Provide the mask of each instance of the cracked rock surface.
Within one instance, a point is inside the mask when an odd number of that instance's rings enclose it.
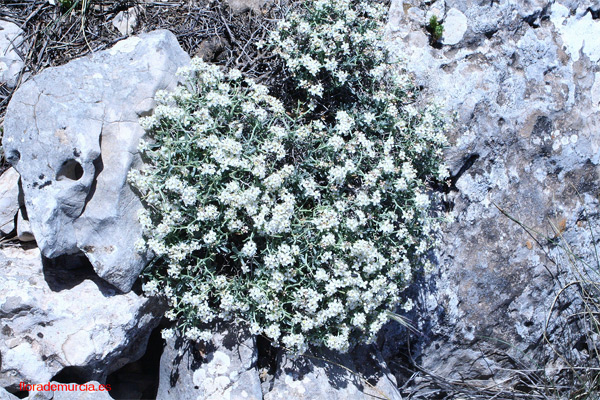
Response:
[[[142,163],[136,148],[144,132],[137,120],[155,107],[153,97],[157,90],[173,88],[177,83],[175,71],[189,61],[189,56],[183,51],[172,33],[162,30],[123,40],[108,50],[72,61],[65,65],[45,70],[22,85],[13,96],[6,113],[3,144],[7,159],[21,175],[24,198],[31,229],[44,256],[50,258],[84,251],[98,275],[125,293],[129,290],[148,260],[148,254],[137,254],[133,245],[141,236],[141,227],[137,219],[137,212],[143,206],[126,181],[128,171]]]
[[[157,325],[163,311],[155,300],[139,296],[133,292],[122,294],[98,278],[87,264],[84,257],[60,260],[60,269],[48,262],[43,262],[38,248],[5,247],[0,249],[0,327],[0,386],[17,390],[20,382],[35,383],[45,383],[66,367],[72,367],[80,376],[98,380],[103,382],[107,374],[138,358],[143,354],[150,331]]]
[[[557,289],[556,282],[572,280],[566,260],[555,265],[521,227],[502,214],[496,205],[528,226],[551,237],[555,235],[550,224],[560,229],[576,254],[590,258],[594,244],[586,220],[597,221],[600,189],[600,65],[600,48],[596,39],[600,25],[598,1],[467,1],[450,0],[430,2],[393,0],[387,38],[430,99],[441,101],[446,112],[458,112],[455,127],[449,134],[451,145],[446,154],[452,175],[448,200],[457,220],[445,227],[437,254],[440,270],[429,287],[422,292],[419,308],[420,330],[427,333],[415,352],[426,370],[448,378],[482,379],[499,378],[514,366],[505,354],[524,361],[533,360],[543,366],[552,364],[557,356],[543,347],[542,333],[547,315]],[[439,46],[432,47],[424,27],[433,9],[449,27]],[[406,332],[388,336],[385,357],[392,357]],[[585,357],[570,346],[566,351],[572,359]],[[560,248],[551,248],[549,254],[560,257]],[[558,334],[558,327],[549,326],[550,336]],[[555,338],[556,345],[569,345]]]
[[[389,370],[375,346],[360,346],[348,354],[337,354],[331,351],[319,350],[315,356],[306,356],[295,359],[280,351],[277,363],[277,370],[273,380],[262,385],[265,391],[264,400],[270,400],[287,399],[291,400],[312,399],[329,399],[336,400],[353,399],[357,400],[379,398],[394,400],[401,400],[396,380]]]
[[[167,400],[172,399],[193,400],[197,399],[214,400],[232,400],[239,399],[258,400],[263,398],[257,366],[257,351],[255,338],[230,327],[213,336],[212,341],[207,345],[196,345],[182,339],[168,339],[161,360],[160,380],[157,399]]]

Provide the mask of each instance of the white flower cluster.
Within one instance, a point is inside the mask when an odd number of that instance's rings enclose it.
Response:
[[[152,250],[158,257],[149,270],[152,278],[142,286],[147,295],[164,295],[171,308],[166,317],[178,321],[188,339],[207,340],[211,320],[234,319],[245,321],[253,334],[262,334],[293,351],[302,352],[310,345],[323,345],[342,352],[359,342],[372,341],[387,319],[387,311],[397,306],[402,292],[431,242],[440,221],[430,215],[431,194],[427,190],[428,181],[447,177],[440,161],[445,142],[444,123],[433,107],[419,110],[411,105],[416,95],[408,77],[385,63],[386,54],[379,41],[383,12],[379,3],[353,0],[317,0],[303,13],[282,22],[271,38],[299,86],[309,88],[304,104],[335,95],[341,86],[351,89],[348,103],[336,101],[325,114],[287,112],[282,102],[267,93],[269,89],[243,77],[239,70],[226,71],[197,59],[178,73],[187,82],[173,93],[157,93],[158,111],[141,121],[152,138],[139,146],[149,165],[128,175],[148,206],[139,216],[146,237],[135,245],[138,251]]]
[[[307,12],[303,10],[291,14],[286,19],[279,22],[278,29],[271,33],[270,40],[290,71],[297,79],[300,87],[306,90],[309,96],[317,100],[327,96],[327,92],[336,87],[348,85],[352,86],[367,79],[380,76],[386,68],[384,44],[381,37],[385,20],[386,9],[383,2],[347,0],[320,0],[314,2]]]

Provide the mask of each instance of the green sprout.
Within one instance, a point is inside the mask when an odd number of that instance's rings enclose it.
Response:
[[[427,29],[431,36],[432,42],[438,42],[441,38],[443,34],[444,29],[443,26],[438,20],[437,16],[434,15],[430,17],[429,24],[427,28]]]

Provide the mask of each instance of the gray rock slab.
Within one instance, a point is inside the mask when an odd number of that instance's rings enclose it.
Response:
[[[19,208],[19,175],[14,168],[8,168],[0,177],[0,235],[5,236],[11,233],[15,227],[15,217]]]
[[[385,362],[375,346],[362,346],[347,354],[340,354],[325,350],[318,351],[314,356],[308,356],[291,357],[283,352],[279,354],[277,372],[273,381],[263,386],[268,387],[264,396],[264,400],[275,400],[284,399],[288,400],[321,399],[343,400],[348,399],[378,399],[401,400],[394,376],[390,374]]]
[[[468,27],[468,20],[464,14],[455,8],[451,8],[446,14],[443,25],[444,29],[442,39],[442,43],[446,45],[455,45],[463,39]],[[436,8],[435,10],[440,14],[442,13]]]
[[[515,223],[501,213],[495,204],[536,231],[554,237],[551,225],[560,226],[573,251],[595,265],[592,251],[594,244],[584,219],[587,211],[592,224],[596,223],[600,188],[600,116],[598,88],[597,41],[590,43],[589,37],[600,28],[600,20],[594,19],[590,10],[598,10],[598,1],[561,1],[495,2],[491,8],[488,2],[446,0],[446,7],[457,10],[466,17],[468,27],[462,40],[453,46],[431,47],[423,41],[423,21],[404,11],[402,1],[392,1],[392,13],[388,28],[388,41],[424,90],[428,100],[441,102],[446,112],[457,112],[457,122],[448,134],[450,144],[445,157],[451,171],[453,187],[447,197],[456,221],[446,225],[437,246],[438,271],[419,296],[418,313],[414,316],[424,334],[420,339],[419,361],[426,370],[450,379],[504,379],[515,367],[506,355],[533,368],[554,364],[556,355],[545,346],[542,331],[559,283],[573,279],[566,258],[560,258],[558,245],[547,254]],[[559,347],[566,343],[558,336],[559,326],[550,326],[550,340]],[[405,331],[386,340],[389,346],[404,341],[407,335]],[[388,351],[384,353],[386,358],[399,352]],[[554,264],[547,255],[561,261]],[[578,312],[570,307],[565,314]],[[555,314],[556,321],[565,321]]]
[[[137,8],[131,7],[126,10],[121,11],[113,18],[112,25],[123,35],[131,35],[138,24],[138,16],[139,12]]]
[[[246,12],[251,11],[255,13],[260,13],[262,7],[267,3],[272,0],[227,0],[227,3],[231,9],[232,12],[237,15]]]
[[[75,367],[82,376],[103,381],[109,373],[142,356],[151,330],[156,326],[164,311],[155,300],[139,296],[132,292],[121,294],[101,280],[89,269],[75,263],[68,265],[62,259],[63,267],[72,268],[68,271],[57,270],[51,265],[43,265],[40,252],[37,248],[26,250],[20,247],[0,248],[0,337],[0,387],[18,389],[19,382],[32,383],[46,383],[65,367]]]
[[[23,31],[15,24],[8,21],[0,20],[0,83],[5,83],[10,89],[16,86],[19,75],[24,66],[24,62],[19,55],[18,50],[23,42]]]
[[[254,338],[235,328],[228,328],[214,335],[211,344],[197,344],[181,339],[172,338],[167,340],[167,344],[161,358],[160,371],[160,379],[157,399],[164,400],[174,399],[189,400],[203,399],[208,400],[235,400],[239,399],[258,400],[262,399],[261,385],[256,364],[258,355]]]
[[[0,400],[17,400],[18,398],[4,389],[5,388],[0,387]]]
[[[32,231],[31,232],[31,227],[28,219],[25,219],[22,209],[19,209],[17,216],[17,237],[20,241],[25,242],[30,242],[35,240],[35,238]]]
[[[127,171],[141,163],[137,145],[144,132],[138,123],[139,116],[149,114],[154,106],[153,96],[157,90],[173,88],[177,83],[175,73],[178,68],[189,62],[189,56],[181,49],[173,33],[163,30],[144,34],[121,41],[108,50],[74,60],[63,66],[48,68],[22,85],[13,96],[5,115],[3,144],[7,158],[21,175],[25,202],[31,228],[43,255],[49,258],[83,251],[91,262],[98,275],[124,292],[129,290],[148,260],[148,254],[137,254],[133,245],[141,236],[141,227],[136,216],[142,204],[126,182]]]

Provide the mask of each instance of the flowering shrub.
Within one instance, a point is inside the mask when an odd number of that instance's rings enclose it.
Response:
[[[382,9],[359,1],[320,0],[281,23],[271,42],[305,96],[297,113],[289,110],[263,86],[243,77],[238,70],[225,71],[196,59],[179,73],[186,83],[172,93],[158,92],[155,114],[140,121],[152,139],[140,144],[148,167],[129,173],[130,182],[137,188],[147,206],[140,216],[146,237],[137,244],[141,252],[149,248],[158,256],[150,269],[150,278],[143,286],[145,293],[165,295],[171,308],[167,314],[191,340],[210,340],[210,322],[219,319],[243,321],[253,334],[261,334],[295,352],[303,352],[310,343],[345,352],[355,343],[372,341],[394,307],[427,249],[439,221],[430,216],[430,198],[427,192],[427,181],[446,178],[446,170],[441,163],[441,151],[445,143],[444,122],[431,107],[419,111],[413,104],[416,95],[409,78],[386,63],[386,51],[380,44]],[[164,330],[163,335],[173,335],[173,330]]]
[[[313,106],[320,102],[331,108],[331,103],[337,104],[342,103],[351,104],[371,93],[378,80],[390,66],[386,61],[388,57],[382,38],[383,26],[386,10],[382,3],[367,1],[343,0],[339,1],[325,0],[318,0],[304,4],[304,8],[278,23],[278,29],[271,33],[270,42],[281,57],[300,88],[304,89]],[[405,89],[408,82],[404,81],[400,83],[400,89]],[[406,76],[398,75],[405,81]]]

